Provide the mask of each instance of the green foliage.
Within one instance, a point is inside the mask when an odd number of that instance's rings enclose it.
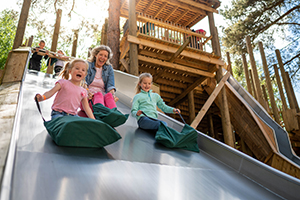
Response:
[[[0,14],[0,61],[0,69],[3,69],[5,65],[9,52],[12,48],[14,40],[17,27],[17,14],[15,11],[9,10],[3,10]]]

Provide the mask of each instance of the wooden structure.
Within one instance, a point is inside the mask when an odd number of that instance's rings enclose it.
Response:
[[[161,96],[168,105],[176,107],[180,109],[185,120],[191,123],[190,115],[195,115],[201,108],[209,96],[200,85],[209,78],[214,78],[219,65],[223,66],[224,62],[218,54],[209,48],[208,43],[211,43],[213,37],[194,32],[190,28],[209,14],[207,13],[218,13],[217,9],[221,3],[217,0],[199,0],[195,1],[189,0],[185,1],[181,0],[146,0],[128,1],[124,0],[121,4],[121,17],[130,18],[123,27],[124,34],[120,44],[120,61],[122,70],[138,75],[143,72],[150,72],[153,76],[154,82],[159,86]],[[215,125],[215,132],[222,133],[222,129],[220,123],[219,110],[214,103],[210,108],[208,113],[213,117],[211,119]],[[197,128],[203,132],[209,132],[208,125],[209,118],[204,118]],[[130,17],[130,5],[132,4],[136,14]],[[194,105],[190,105],[188,98],[192,95],[194,96]],[[130,20],[137,20],[132,23],[134,31],[130,34]],[[173,114],[172,117],[178,117]],[[135,48],[137,52],[134,54]]]

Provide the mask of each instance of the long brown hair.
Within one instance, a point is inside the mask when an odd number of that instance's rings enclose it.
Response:
[[[153,79],[152,75],[149,73],[143,73],[139,75],[139,79],[137,84],[136,87],[136,94],[140,93],[141,91],[141,86],[140,85],[143,79],[147,77],[150,78],[151,78],[151,81]]]

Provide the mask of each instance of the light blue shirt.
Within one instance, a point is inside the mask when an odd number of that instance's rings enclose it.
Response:
[[[146,92],[143,90],[141,90],[141,92],[135,95],[133,99],[131,111],[132,116],[136,117],[138,121],[138,119],[143,115],[138,116],[136,115],[138,110],[140,110],[142,111],[149,117],[157,119],[158,115],[158,114],[156,106],[166,113],[173,113],[173,107],[167,106],[159,94],[151,92],[153,91],[151,90],[148,91],[150,92]]]

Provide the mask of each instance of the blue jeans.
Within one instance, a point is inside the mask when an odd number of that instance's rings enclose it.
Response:
[[[55,119],[55,118],[69,115],[72,116],[77,116],[78,118],[78,115],[73,115],[65,112],[61,112],[53,110],[52,109],[51,115],[51,119]]]
[[[157,131],[160,125],[160,122],[164,123],[167,127],[167,123],[163,121],[156,119],[151,118],[143,116],[138,120],[138,124],[139,128],[147,130],[152,130]]]

